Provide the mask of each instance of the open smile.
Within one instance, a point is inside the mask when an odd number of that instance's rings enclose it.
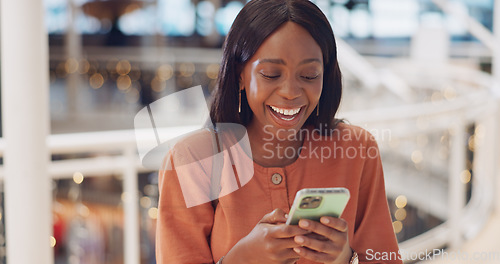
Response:
[[[301,116],[304,108],[306,108],[304,106],[292,108],[284,108],[276,106],[268,105],[271,114],[279,124],[284,125],[294,125],[300,119],[299,116]]]

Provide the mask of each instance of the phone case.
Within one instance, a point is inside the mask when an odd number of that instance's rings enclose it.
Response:
[[[340,186],[339,188],[319,188],[303,189],[297,192],[286,223],[290,225],[297,225],[300,219],[308,219],[318,221],[323,216],[340,217],[350,197],[349,190]]]

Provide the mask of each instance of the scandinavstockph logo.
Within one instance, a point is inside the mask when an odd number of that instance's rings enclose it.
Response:
[[[160,170],[160,172],[175,171],[182,189],[183,196],[187,207],[191,207],[211,201],[235,191],[250,181],[254,173],[252,155],[248,135],[245,127],[239,124],[227,123],[218,123],[214,125],[210,120],[209,113],[201,85],[191,88],[176,92],[162,98],[141,109],[134,118],[134,125],[138,152],[143,166],[150,169]]]

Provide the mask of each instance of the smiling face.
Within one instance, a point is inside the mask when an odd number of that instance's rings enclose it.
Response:
[[[321,49],[312,37],[304,28],[293,22],[286,22],[265,40],[254,55],[245,65],[241,74],[240,88],[244,90],[249,105],[254,115],[252,120],[248,127],[248,131],[254,131],[261,134],[264,129],[282,138],[289,135],[277,135],[278,131],[288,134],[297,132],[303,125],[309,116],[315,109],[321,94],[323,83],[323,58]]]

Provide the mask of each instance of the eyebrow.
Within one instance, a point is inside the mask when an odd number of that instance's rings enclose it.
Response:
[[[258,64],[267,63],[272,63],[277,64],[286,65],[285,61],[284,61],[281,59],[261,59],[263,60],[259,60]],[[299,65],[301,65],[309,63],[316,62],[321,63],[320,59],[314,58],[308,58],[310,59],[306,59],[300,62]]]

